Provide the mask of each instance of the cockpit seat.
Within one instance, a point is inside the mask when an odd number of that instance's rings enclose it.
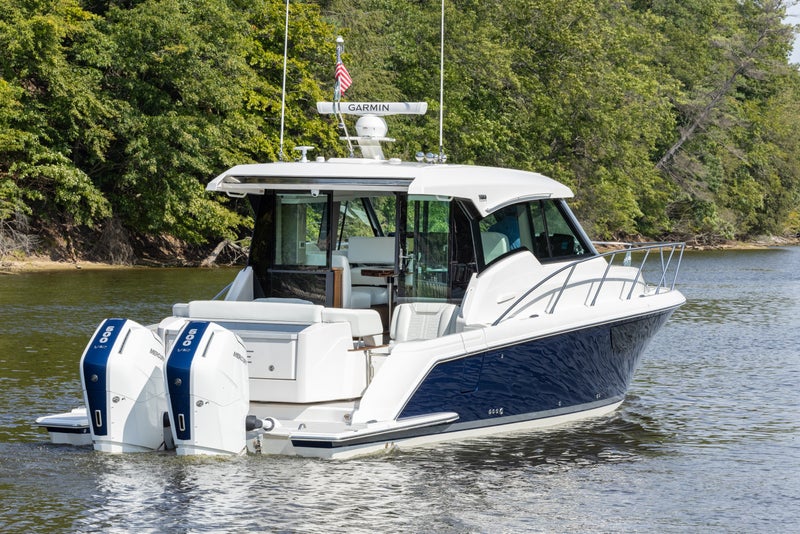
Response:
[[[481,232],[481,238],[484,255],[485,260],[488,262],[504,254],[510,250],[509,240],[507,236],[498,232]]]
[[[363,275],[361,271],[372,269],[394,269],[394,257],[395,237],[375,237],[353,236],[348,239],[347,255],[351,268],[351,281],[354,292],[369,295],[371,305],[388,304],[388,292],[387,283],[385,278]]]
[[[553,234],[550,239],[553,256],[567,256],[575,254],[574,237],[567,234]]]
[[[455,328],[457,306],[453,304],[437,302],[413,302],[400,304],[394,309],[390,331],[390,338],[396,342],[433,339],[453,332]]]
[[[334,254],[332,257],[332,267],[342,269],[341,281],[342,285],[342,307],[347,308],[366,309],[371,307],[372,303],[370,293],[352,287],[352,280],[350,264],[347,257],[341,254]]]

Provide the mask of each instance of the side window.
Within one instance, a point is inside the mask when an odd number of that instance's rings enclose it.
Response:
[[[484,262],[487,265],[504,254],[521,246],[521,228],[527,225],[525,220],[526,214],[523,206],[508,206],[493,213],[481,220],[479,224],[481,245],[483,250]]]
[[[345,249],[349,239],[353,236],[366,237],[395,235],[395,209],[396,203],[394,195],[365,198],[359,198],[337,202],[339,214],[337,225],[337,242],[334,249]]]
[[[404,247],[408,254],[404,270],[404,295],[409,297],[447,299],[450,293],[449,259],[451,254],[450,247],[450,202],[431,198],[422,197],[418,198],[409,198],[405,234],[406,241]]]
[[[584,242],[557,201],[543,200],[522,203],[504,207],[496,211],[479,221],[480,238],[483,255],[484,265],[488,265],[510,251],[522,248],[529,250],[541,261],[545,262],[568,257],[580,256],[591,253],[589,248]]]
[[[540,261],[556,260],[564,258],[592,254],[589,248],[583,241],[557,202],[549,200],[530,203],[531,218],[536,229],[534,252]]]

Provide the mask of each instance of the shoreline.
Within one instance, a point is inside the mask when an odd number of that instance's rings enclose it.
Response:
[[[180,268],[191,267],[198,268],[199,264],[193,264],[178,266],[174,264],[160,264],[150,261],[140,264],[116,264],[101,262],[78,260],[79,261],[52,260],[44,256],[28,256],[21,258],[0,258],[0,275],[75,270],[145,269],[176,267]],[[767,237],[746,242],[728,241],[712,245],[686,244],[686,251],[694,251],[757,250],[790,246],[800,246],[800,238],[774,237]],[[221,266],[215,265],[203,268],[216,268]]]
[[[38,257],[25,257],[27,258],[10,260],[4,259],[0,259],[0,275],[9,274],[74,270],[101,270],[124,269],[147,268],[143,266],[112,264],[108,263],[87,261],[67,261],[51,260]]]

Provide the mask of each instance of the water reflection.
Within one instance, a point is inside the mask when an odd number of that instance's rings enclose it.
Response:
[[[47,445],[45,433],[30,424],[38,415],[68,410],[82,403],[77,360],[96,325],[106,316],[123,315],[145,323],[158,320],[174,301],[209,297],[232,278],[231,272],[188,270],[147,270],[100,274],[88,272],[3,278],[0,289],[0,409],[0,524],[4,531],[202,532],[217,531],[333,532],[495,532],[738,531],[793,530],[800,496],[800,404],[796,400],[800,374],[800,248],[768,251],[687,254],[678,284],[689,300],[650,344],[622,408],[608,417],[547,430],[511,434],[347,461],[251,456],[226,460],[179,458],[172,454],[110,456],[79,448]]]
[[[445,463],[458,464],[462,470],[480,470],[488,468],[499,471],[524,469],[542,473],[556,472],[610,462],[636,461],[643,455],[659,454],[658,444],[668,438],[659,430],[655,422],[642,415],[627,411],[602,418],[574,423],[556,428],[473,439],[438,446],[420,454],[416,451],[399,454],[422,458],[424,463],[438,464]]]
[[[37,506],[36,513],[11,524],[22,529],[46,523],[73,531],[127,532],[134,530],[173,532],[204,531],[283,531],[328,532],[333,529],[360,532],[409,530],[446,532],[493,531],[497,521],[514,528],[531,528],[532,517],[519,513],[526,506],[533,506],[549,517],[556,495],[579,491],[585,477],[594,478],[596,470],[636,464],[663,454],[658,445],[669,438],[650,417],[629,409],[609,417],[550,430],[510,434],[491,439],[479,439],[342,462],[297,458],[252,456],[230,459],[177,457],[171,454],[133,455],[107,455],[70,447],[16,445],[16,451],[2,451],[15,459],[12,466],[3,464],[0,486],[11,483],[18,498],[9,502],[10,506]],[[11,472],[35,473],[32,478],[10,482]]]

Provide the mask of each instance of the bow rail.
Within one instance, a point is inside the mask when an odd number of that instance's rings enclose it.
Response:
[[[572,262],[558,269],[541,280],[518,298],[494,321],[493,326],[497,325],[510,315],[521,303],[530,301],[530,297],[540,290],[546,295],[551,294],[551,301],[545,308],[545,313],[553,314],[564,293],[569,289],[584,285],[588,286],[586,301],[588,307],[595,306],[604,288],[609,285],[609,280],[626,283],[630,283],[630,289],[620,295],[620,300],[631,300],[637,286],[644,289],[646,295],[655,295],[673,291],[685,248],[684,242],[634,244],[622,242],[592,242],[596,245],[618,247],[622,248]],[[596,260],[603,257],[606,261],[606,266],[602,276],[581,280],[574,280],[573,277],[579,265]],[[556,287],[548,286],[548,283],[566,273],[565,279],[561,285]],[[625,278],[619,279],[620,270],[611,270],[616,266],[630,268],[623,271]],[[646,277],[653,279],[657,277],[657,282],[649,283]],[[637,266],[634,268],[634,258]]]

